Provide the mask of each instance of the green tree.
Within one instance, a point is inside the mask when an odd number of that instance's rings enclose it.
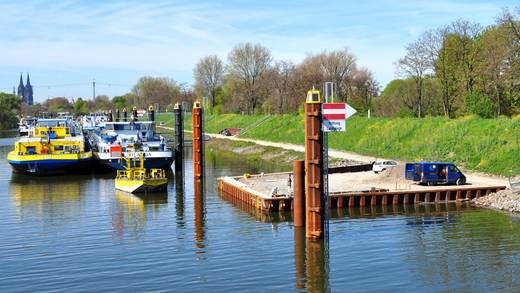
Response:
[[[87,101],[82,99],[83,98],[77,98],[73,105],[74,110],[76,113],[77,114],[84,114],[88,113],[88,103]]]
[[[4,93],[0,93],[0,129],[10,129],[15,128],[18,122],[17,114],[20,109],[21,105],[21,99],[17,96],[10,94]]]
[[[44,108],[48,110],[47,111],[56,113],[59,112],[72,112],[74,108],[67,98],[63,97],[54,97],[56,98],[47,99],[43,104]]]
[[[124,97],[126,96],[114,96],[111,101],[115,108],[118,109],[122,109],[126,107],[127,105],[127,99]]]

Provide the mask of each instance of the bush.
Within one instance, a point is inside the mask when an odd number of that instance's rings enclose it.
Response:
[[[477,92],[471,94],[464,97],[465,104],[467,109],[469,113],[475,114],[483,118],[491,118],[495,117],[496,107],[493,101],[487,96]]]

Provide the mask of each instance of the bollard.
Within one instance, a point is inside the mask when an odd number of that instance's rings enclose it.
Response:
[[[296,227],[305,227],[305,168],[303,160],[293,160],[293,194],[294,192],[293,201],[294,225]]]
[[[137,108],[134,106],[132,110],[132,119],[133,121],[137,121],[138,120],[137,113]]]
[[[202,110],[200,102],[196,101],[193,106],[192,113],[192,121],[193,133],[192,131],[193,139],[193,151],[194,173],[194,177],[196,181],[202,179],[203,173],[203,153],[202,146],[203,148],[202,141],[203,137],[202,128],[203,127],[202,122]]]
[[[322,124],[321,101],[319,91],[311,89],[308,93],[305,105],[305,180],[306,228],[306,232],[307,238],[312,238],[317,239],[324,238],[324,224],[325,206],[323,176],[323,135],[321,125]]]
[[[115,112],[115,122],[119,122],[120,120],[120,114],[119,109],[116,109]]]
[[[113,119],[112,110],[109,110],[108,113],[108,122],[113,122]]]
[[[127,122],[128,117],[127,116],[127,111],[126,107],[122,109],[123,113],[123,121],[126,122]]]
[[[155,112],[153,106],[149,106],[148,113],[148,120],[154,122],[155,120]]]
[[[182,107],[178,102],[174,106],[174,121],[175,141],[174,152],[175,156],[174,161],[175,167],[175,174],[181,174],[183,167],[183,145],[184,141],[183,128],[183,122]]]

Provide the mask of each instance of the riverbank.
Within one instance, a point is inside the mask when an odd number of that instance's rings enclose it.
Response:
[[[515,191],[509,189],[507,190],[503,190],[496,193],[492,193],[486,196],[473,200],[476,205],[482,207],[489,208],[511,212],[520,213],[520,190]]]
[[[411,118],[370,118],[354,116],[347,121],[347,132],[329,134],[329,147],[334,150],[353,153],[370,158],[386,158],[403,161],[412,161],[425,160],[454,162],[465,170],[503,176],[520,175],[520,162],[517,157],[520,152],[520,120],[507,118],[493,119],[483,119],[472,116],[454,119],[431,117],[421,119]],[[233,114],[207,116],[205,128],[206,133],[217,133],[225,128],[243,128],[240,138],[250,139],[303,146],[304,130],[303,115],[294,115],[252,116]],[[168,126],[172,126],[172,115],[168,114],[159,118]],[[185,129],[191,129],[191,121],[186,118]]]

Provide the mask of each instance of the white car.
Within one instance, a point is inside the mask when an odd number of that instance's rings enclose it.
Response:
[[[384,171],[384,170],[393,168],[397,166],[397,162],[393,161],[377,161],[373,163],[373,167],[372,168],[373,172],[377,174],[378,173]]]

